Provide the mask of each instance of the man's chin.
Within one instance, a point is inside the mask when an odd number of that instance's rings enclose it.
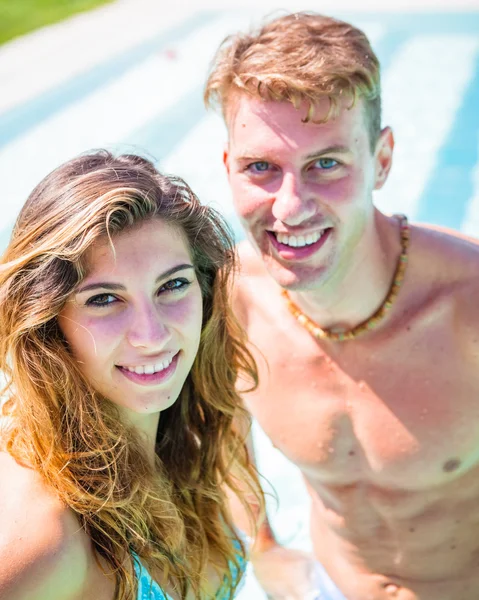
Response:
[[[319,267],[313,268],[289,268],[280,264],[276,261],[271,261],[271,257],[268,259],[264,260],[267,271],[280,287],[289,291],[308,291],[320,288],[327,279],[327,275],[324,268]]]

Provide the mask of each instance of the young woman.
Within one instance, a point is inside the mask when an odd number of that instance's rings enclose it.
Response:
[[[160,175],[146,159],[128,154],[117,158],[103,151],[74,159],[55,170],[37,186],[22,209],[0,267],[0,367],[5,378],[0,461],[0,597],[14,600],[145,600],[233,597],[244,568],[246,548],[236,533],[227,506],[225,487],[239,495],[255,493],[261,506],[258,484],[242,438],[232,425],[241,410],[234,386],[238,375],[255,384],[256,370],[228,304],[229,281],[234,268],[234,251],[227,228],[217,213],[201,204],[183,180]],[[234,482],[241,478],[241,491]]]

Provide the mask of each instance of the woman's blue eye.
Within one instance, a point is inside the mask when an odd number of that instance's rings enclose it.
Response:
[[[93,296],[86,301],[86,306],[101,307],[107,307],[117,302],[119,300],[114,295],[105,293]],[[176,278],[168,281],[160,287],[158,293],[167,292],[177,292],[182,290],[189,286],[191,282],[184,278]]]
[[[106,294],[102,294],[96,295],[90,298],[86,301],[86,305],[93,306],[102,307],[107,306],[111,304],[116,301],[116,297],[111,294]]]
[[[173,292],[181,290],[190,285],[190,281],[184,278],[176,278],[166,282],[166,283],[161,286],[160,291]]]
[[[330,158],[319,158],[315,163],[315,165],[319,165],[320,169],[328,170],[338,165],[339,164],[337,160]]]

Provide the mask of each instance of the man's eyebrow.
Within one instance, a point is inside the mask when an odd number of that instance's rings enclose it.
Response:
[[[334,145],[311,153],[305,156],[306,160],[314,158],[325,154],[334,153],[350,153],[351,149],[347,146],[341,145]]]
[[[95,289],[102,289],[114,291],[125,291],[126,289],[125,285],[108,282],[93,282],[80,287],[76,291],[76,293],[81,293]],[[174,266],[161,274],[156,278],[155,283],[156,283],[169,277],[177,272],[188,269],[194,269],[193,264],[185,263]]]
[[[306,161],[329,153],[341,153],[343,154],[352,152],[348,146],[342,145],[334,145],[310,153],[303,157]],[[262,159],[253,153],[247,150],[236,156],[236,160],[244,161],[259,162],[268,162],[268,156]]]
[[[257,156],[259,155],[254,155],[254,153],[253,153],[245,152],[247,153],[238,154],[235,158],[238,160],[256,162],[267,162],[266,158],[264,161]]]

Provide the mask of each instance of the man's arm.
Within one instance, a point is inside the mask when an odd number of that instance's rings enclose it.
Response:
[[[317,597],[314,581],[315,563],[313,557],[303,552],[283,547],[278,541],[268,518],[260,509],[254,496],[244,496],[254,519],[253,527],[247,510],[233,492],[230,492],[230,507],[235,525],[252,539],[251,559],[257,579],[270,600],[303,600]],[[248,333],[250,313],[254,310],[255,284],[256,279],[267,276],[264,265],[248,242],[242,242],[238,247],[240,262],[240,273],[233,291],[232,301],[235,315]],[[236,420],[236,425],[246,442],[251,464],[257,465],[251,426],[251,418],[246,415]],[[242,381],[238,380],[237,390],[241,394],[247,393]],[[235,477],[238,488],[242,489],[240,477]],[[262,358],[268,360],[267,356]]]
[[[250,510],[255,517],[255,522],[252,527],[251,520],[244,506],[234,493],[229,491],[230,507],[235,525],[251,539],[251,561],[254,568],[255,576],[270,600],[303,600],[316,597],[318,591],[314,584],[315,562],[313,557],[303,552],[287,548],[281,545],[277,539],[267,515],[262,513],[255,497],[246,495],[246,500]],[[256,460],[253,437],[250,427],[250,420],[245,418],[242,422],[237,425],[246,438],[247,449],[251,462],[256,466]],[[241,489],[241,481],[236,477],[237,486]]]
[[[236,527],[248,536],[251,541],[252,545],[250,549],[252,554],[260,553],[278,544],[270,523],[266,513],[262,511],[258,503],[258,499],[253,494],[245,492],[244,496],[251,512],[254,517],[254,523],[251,522],[250,516],[242,503],[234,492],[228,490],[230,508]],[[245,417],[236,421],[237,428],[245,439],[250,461],[256,469],[257,467],[256,457],[250,419]],[[236,483],[241,490],[242,487],[241,481],[236,477]]]

